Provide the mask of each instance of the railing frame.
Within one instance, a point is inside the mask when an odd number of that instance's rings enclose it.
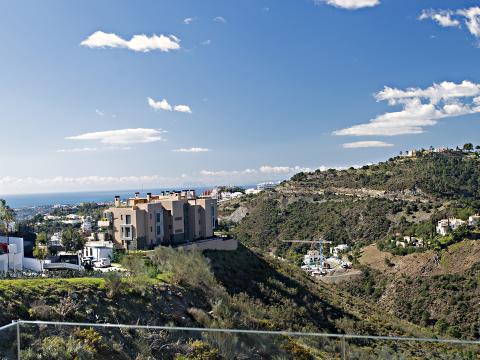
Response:
[[[393,336],[377,336],[346,334],[318,333],[313,333],[282,331],[254,330],[238,329],[206,328],[166,326],[142,325],[129,325],[125,324],[66,322],[44,321],[20,320],[20,319],[8,324],[0,327],[0,331],[16,326],[17,360],[21,359],[21,324],[38,325],[67,326],[115,328],[173,331],[181,331],[198,332],[221,333],[251,334],[260,335],[287,336],[335,338],[341,340],[341,355],[343,360],[347,360],[346,345],[346,339],[382,340],[391,341],[420,342],[440,343],[462,345],[475,345],[480,346],[480,340],[469,340],[430,338],[403,337]]]

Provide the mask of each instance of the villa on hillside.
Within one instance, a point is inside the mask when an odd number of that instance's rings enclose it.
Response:
[[[450,231],[454,231],[458,229],[459,227],[467,224],[467,222],[463,220],[455,218],[451,218],[447,219],[443,219],[437,222],[436,230],[437,234],[439,234],[443,236],[447,235]]]

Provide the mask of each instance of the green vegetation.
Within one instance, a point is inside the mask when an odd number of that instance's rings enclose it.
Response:
[[[480,192],[479,182],[480,176],[480,163],[478,157],[465,152],[452,150],[447,153],[428,153],[424,155],[420,153],[418,158],[396,158],[389,161],[356,169],[351,168],[347,170],[335,171],[317,171],[313,173],[301,173],[292,178],[292,186],[298,185],[303,187],[320,188],[339,187],[356,189],[365,188],[402,193],[423,194],[441,198],[480,198]]]

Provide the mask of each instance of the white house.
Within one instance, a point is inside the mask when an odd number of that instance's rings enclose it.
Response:
[[[436,230],[437,234],[444,236],[448,234],[449,230],[449,224],[448,219],[443,219],[437,222]]]
[[[83,256],[92,256],[96,260],[103,258],[108,258],[113,259],[113,243],[109,241],[88,241],[85,245],[83,251]]]
[[[82,223],[82,220],[80,216],[75,214],[70,214],[66,216],[66,220],[63,220],[62,223],[69,225],[77,225]]]
[[[58,247],[62,246],[61,235],[61,234],[62,233],[59,232],[55,233],[50,237],[49,244],[51,246],[58,246]]]
[[[443,236],[447,235],[450,231],[450,230],[454,231],[458,229],[460,227],[467,224],[467,222],[463,220],[454,218],[451,218],[447,219],[443,219],[439,221],[438,222],[436,228],[436,232],[441,235]]]
[[[461,226],[466,225],[467,222],[463,220],[454,218],[450,219],[449,220],[450,226],[452,230],[456,230]]]
[[[83,218],[83,223],[82,221],[81,229],[83,232],[90,233],[92,230],[92,218],[89,216],[87,216]]]
[[[474,227],[478,225],[480,221],[480,215],[478,214],[474,214],[476,215],[469,216],[468,223],[468,225]]]
[[[0,236],[0,248],[2,249],[2,253],[0,256],[0,272],[6,273],[9,270],[14,270],[19,271],[23,270],[23,263],[24,253],[23,238],[13,237]],[[4,251],[7,250],[7,252]]]
[[[330,249],[331,252],[334,257],[339,258],[343,252],[347,251],[349,248],[350,247],[346,244],[340,244]]]
[[[305,256],[304,254],[304,258],[303,262],[306,267],[309,267],[314,266],[318,263],[320,262],[320,252],[317,250],[309,250]],[[304,268],[303,265],[302,268]]]

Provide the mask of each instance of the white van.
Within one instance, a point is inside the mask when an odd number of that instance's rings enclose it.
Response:
[[[101,258],[97,260],[94,265],[96,268],[100,268],[109,267],[111,266],[111,260],[108,258]]]

